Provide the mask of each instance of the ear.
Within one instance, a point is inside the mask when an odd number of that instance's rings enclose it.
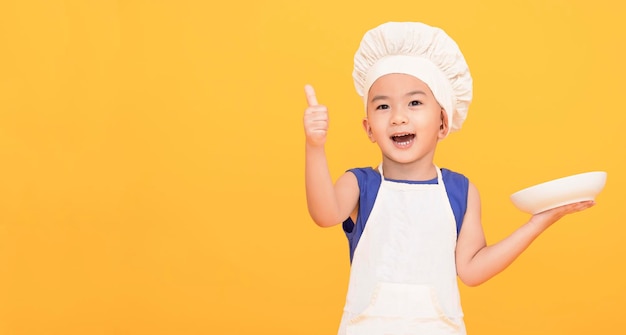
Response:
[[[367,117],[365,117],[362,122],[363,127],[368,137],[372,143],[375,143],[376,141],[373,136]]]
[[[448,135],[449,126],[448,121],[448,117],[446,111],[443,109],[441,109],[441,122],[438,137],[440,140],[444,138]]]

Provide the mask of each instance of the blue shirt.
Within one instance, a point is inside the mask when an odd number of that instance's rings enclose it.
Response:
[[[343,223],[343,229],[349,242],[350,254],[350,261],[352,261],[354,253],[364,229],[374,204],[381,182],[381,177],[378,171],[370,167],[365,168],[358,168],[347,170],[356,176],[360,192],[359,201],[359,205],[356,225],[349,216]],[[469,184],[469,180],[463,175],[444,168],[442,168],[441,172],[450,204],[456,220],[457,236],[459,234],[467,207],[467,201]],[[438,180],[434,179],[423,181],[413,181],[387,180],[395,182],[423,184],[437,184]]]

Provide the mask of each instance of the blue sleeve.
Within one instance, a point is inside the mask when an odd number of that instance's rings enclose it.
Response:
[[[455,217],[457,230],[457,236],[459,235],[467,208],[468,193],[469,187],[469,179],[462,174],[443,168],[442,169],[442,177],[446,186],[446,191]]]
[[[359,204],[356,224],[349,216],[343,223],[343,229],[348,240],[350,253],[350,260],[352,260],[356,247],[365,228],[365,225],[369,217],[375,201],[381,182],[381,176],[377,171],[371,168],[355,168],[348,171],[354,174],[357,178],[359,189]]]
[[[359,188],[359,205],[357,218],[357,222],[355,224],[349,216],[343,223],[343,229],[347,235],[354,233],[354,229],[358,223],[363,223],[363,227],[360,227],[362,231],[365,223],[369,217],[370,213],[375,201],[381,181],[381,178],[378,172],[371,168],[357,168],[348,170],[356,176]]]

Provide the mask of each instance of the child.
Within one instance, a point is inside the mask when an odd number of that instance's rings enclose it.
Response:
[[[382,154],[382,163],[376,168],[360,168],[349,170],[333,184],[324,149],[328,127],[328,112],[325,106],[318,104],[314,89],[308,84],[305,89],[308,105],[304,117],[306,144],[305,180],[308,209],[316,225],[327,227],[341,223],[350,244],[351,273],[345,306],[338,334],[363,335],[466,334],[456,278],[471,286],[479,285],[506,268],[548,227],[565,215],[591,207],[595,202],[589,201],[566,205],[534,215],[528,222],[500,242],[487,246],[481,223],[481,206],[478,190],[465,176],[447,169],[440,169],[432,162],[438,142],[461,127],[472,97],[472,80],[464,58],[455,42],[442,30],[420,23],[389,22],[367,31],[355,55],[353,77],[358,94],[363,97],[366,111],[362,126],[370,140],[378,145]]]

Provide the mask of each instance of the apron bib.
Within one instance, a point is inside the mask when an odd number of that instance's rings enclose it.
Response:
[[[413,184],[389,181],[384,178],[381,164],[379,168],[382,180],[378,194],[365,228],[354,253],[345,307],[339,330],[339,335],[465,335],[465,329],[457,284],[455,260],[456,234],[456,224],[439,168],[437,167],[438,184]]]

